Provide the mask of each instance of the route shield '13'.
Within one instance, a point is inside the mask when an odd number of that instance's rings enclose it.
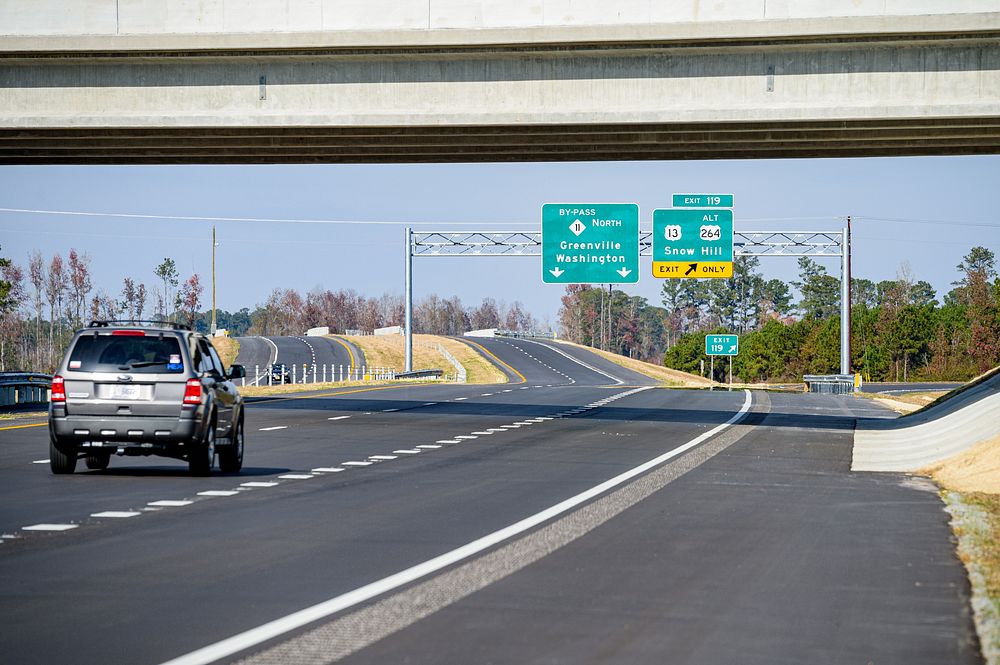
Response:
[[[639,279],[639,207],[630,203],[608,204],[573,204],[546,204],[542,206],[542,275],[544,283],[567,284],[571,283],[602,284],[638,283]]]

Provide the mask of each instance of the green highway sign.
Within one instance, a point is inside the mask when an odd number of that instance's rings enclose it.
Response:
[[[739,343],[739,339],[738,335],[732,334],[708,334],[705,339],[705,354],[711,356],[734,356],[738,355]]]
[[[653,210],[652,259],[653,277],[664,278],[731,278],[733,274],[733,210],[715,209],[674,208]]]
[[[542,206],[542,277],[544,283],[564,284],[575,283],[594,284],[635,283],[639,282],[639,207],[632,203],[613,203],[591,204],[572,203],[568,204],[546,204]]]
[[[673,207],[719,208],[734,208],[734,196],[731,194],[673,194]]]

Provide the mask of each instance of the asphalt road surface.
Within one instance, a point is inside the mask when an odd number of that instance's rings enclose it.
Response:
[[[113,459],[110,470],[54,477],[48,470],[45,428],[25,419],[0,426],[0,624],[0,654],[10,663],[403,663],[762,663],[979,663],[966,579],[953,547],[947,517],[932,484],[897,474],[850,473],[852,430],[857,417],[891,417],[880,405],[850,397],[661,389],[595,359],[526,340],[476,340],[508,366],[515,383],[486,386],[433,385],[330,392],[253,400],[247,408],[247,458],[243,473],[192,479],[183,463],[159,458]]]
[[[272,337],[239,337],[240,348],[236,363],[244,365],[247,370],[249,385],[258,381],[262,385],[267,384],[267,375],[264,368],[272,364],[285,364],[290,369],[294,365],[296,370],[295,377],[297,381],[313,382],[314,379],[324,380],[323,366],[336,367],[338,379],[341,366],[346,373],[350,367],[362,367],[366,365],[365,355],[356,345],[342,338],[295,336],[276,336]],[[316,376],[312,371],[316,364]]]

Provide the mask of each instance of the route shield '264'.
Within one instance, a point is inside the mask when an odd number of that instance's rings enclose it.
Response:
[[[730,278],[733,274],[733,214],[731,210],[719,209],[674,209],[655,209],[653,213],[652,264],[653,276],[661,278]]]
[[[626,203],[606,204],[545,204],[542,208],[542,282],[560,284],[579,283],[592,284],[637,283],[639,279],[639,210],[636,204]]]

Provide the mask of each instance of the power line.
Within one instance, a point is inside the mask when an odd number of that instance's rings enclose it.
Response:
[[[389,221],[276,218],[231,217],[191,216],[127,213],[119,213],[9,208],[0,208],[0,212],[7,213],[94,217],[187,221],[226,222],[273,223],[337,225],[421,226],[427,225],[446,226],[525,226],[527,222],[459,222],[437,221]]]
[[[990,222],[965,222],[945,220],[935,220],[900,218],[879,217],[865,216],[854,216],[852,220],[860,220],[879,221],[893,223],[907,223],[937,225],[960,226],[1000,229],[1000,222],[988,223]]]

